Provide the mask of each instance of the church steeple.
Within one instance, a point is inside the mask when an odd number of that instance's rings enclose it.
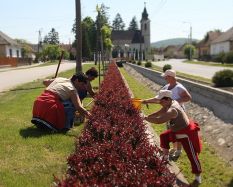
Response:
[[[142,15],[142,19],[147,20],[148,19],[148,15],[146,7],[146,2],[144,2],[144,9]]]

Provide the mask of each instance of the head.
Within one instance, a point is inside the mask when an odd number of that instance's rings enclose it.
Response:
[[[171,104],[172,100],[172,92],[169,90],[160,90],[158,94],[155,98],[159,99],[160,100],[160,104],[163,106],[169,106]]]
[[[87,83],[88,78],[84,73],[80,72],[76,74],[75,74],[72,76],[71,81],[76,88],[77,89],[82,86],[85,86]]]
[[[163,76],[168,83],[176,82],[176,74],[175,70],[169,69],[165,71],[161,76]]]
[[[89,81],[91,81],[98,77],[98,71],[93,67],[89,69],[88,69],[85,74],[87,75],[85,76],[87,76]]]

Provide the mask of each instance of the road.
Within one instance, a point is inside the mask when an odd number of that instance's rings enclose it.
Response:
[[[21,84],[31,82],[38,79],[47,77],[55,74],[57,67],[57,65],[48,65],[50,66],[34,67],[29,67],[31,66],[14,68],[5,69],[1,69],[0,74],[0,92],[6,91],[15,87]],[[73,69],[76,67],[76,63],[74,63],[69,61],[67,62],[62,62],[60,66],[59,72],[68,70]]]
[[[233,70],[233,68],[225,67],[210,66],[206,66],[202,65],[194,64],[183,63],[184,60],[182,59],[172,59],[165,61],[153,62],[153,64],[158,66],[162,67],[166,64],[170,64],[174,70],[184,73],[188,74],[202,77],[206,78],[211,79],[216,72],[225,69],[229,69]]]

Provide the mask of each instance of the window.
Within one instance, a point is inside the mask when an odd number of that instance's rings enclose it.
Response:
[[[16,51],[17,55],[17,58],[19,58],[19,50]]]
[[[144,30],[147,30],[147,24],[144,25]]]
[[[11,58],[12,56],[12,49],[9,49],[9,54]]]

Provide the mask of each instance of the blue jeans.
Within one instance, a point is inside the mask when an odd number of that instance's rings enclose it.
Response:
[[[65,128],[69,129],[73,127],[75,114],[75,108],[72,102],[70,101],[72,100],[64,100],[66,101],[62,101],[64,107],[66,119],[65,124]]]

